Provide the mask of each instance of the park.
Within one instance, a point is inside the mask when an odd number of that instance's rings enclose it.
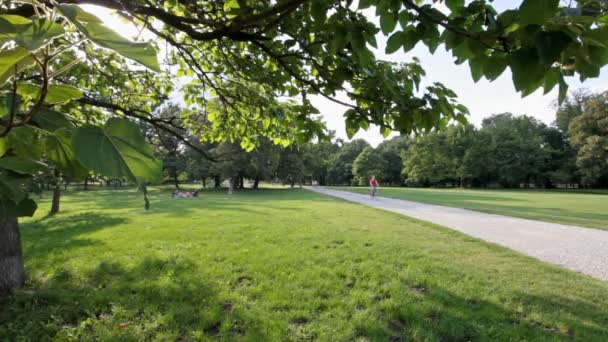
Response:
[[[0,341],[608,341],[608,96],[608,3],[596,0],[429,1],[423,0],[222,0],[216,1],[0,0]]]

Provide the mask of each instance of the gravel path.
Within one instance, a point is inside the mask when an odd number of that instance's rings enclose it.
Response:
[[[309,190],[373,207],[391,211],[447,227],[484,240],[501,245],[551,263],[557,264],[575,271],[581,272],[596,278],[608,281],[608,231],[559,224],[485,213],[463,209],[440,206],[383,197],[378,197],[372,200],[369,195],[361,194],[318,187],[308,187]]]

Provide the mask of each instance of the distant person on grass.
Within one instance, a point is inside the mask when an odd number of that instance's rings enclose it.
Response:
[[[378,182],[374,175],[373,175],[369,183],[371,192],[370,193],[371,197],[374,198],[375,198],[377,191],[378,186]]]
[[[171,198],[188,198],[197,197],[200,190],[192,191],[194,192],[188,191],[180,191],[174,190],[171,196]]]

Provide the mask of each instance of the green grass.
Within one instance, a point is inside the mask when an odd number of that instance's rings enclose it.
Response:
[[[580,275],[428,223],[315,194],[304,190],[277,189],[240,192],[230,197],[221,192],[206,192],[196,199],[170,200],[167,193],[152,192],[152,211],[143,212],[141,196],[133,191],[101,191],[75,192],[64,198],[62,214],[42,220],[48,209],[48,200],[44,200],[36,218],[21,220],[29,282],[25,288],[0,301],[0,340],[19,341],[69,340],[132,341],[151,340],[174,341],[213,340],[271,341],[276,340],[368,341],[555,340],[607,341],[608,337],[608,283]]]
[[[469,209],[484,212],[558,223],[608,230],[608,191],[597,190],[593,191],[559,190],[513,190],[447,189],[395,188],[380,188],[378,195],[388,197],[420,202]],[[332,187],[340,190],[369,194],[369,189],[364,187]]]

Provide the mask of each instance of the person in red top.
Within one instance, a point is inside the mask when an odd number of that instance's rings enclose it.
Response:
[[[374,175],[372,176],[369,183],[371,190],[371,197],[374,198],[377,192],[378,184],[378,182]]]

